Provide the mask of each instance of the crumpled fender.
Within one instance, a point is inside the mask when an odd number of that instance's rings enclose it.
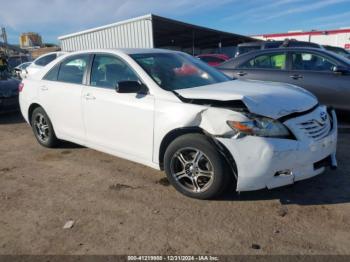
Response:
[[[233,111],[229,109],[227,109],[210,107],[200,112],[200,120],[199,127],[201,128],[211,135],[216,136],[221,136],[230,137],[236,134],[234,132],[226,123],[228,120],[241,121],[248,121],[247,117],[241,113]]]

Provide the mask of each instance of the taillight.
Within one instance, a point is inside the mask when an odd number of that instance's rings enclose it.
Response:
[[[18,87],[18,91],[21,92],[22,92],[22,91],[24,87],[24,83],[22,82],[21,82]]]

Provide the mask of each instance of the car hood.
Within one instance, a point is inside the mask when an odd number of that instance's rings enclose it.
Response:
[[[11,78],[6,78],[8,79],[0,79],[0,96],[3,97],[9,97],[14,96],[18,94],[18,86],[20,82],[19,80]]]
[[[176,90],[176,93],[182,97],[188,99],[198,99],[224,101],[239,100],[243,102],[251,113],[253,113],[276,119],[293,113],[306,111],[317,105],[318,102],[315,96],[309,92],[299,87],[293,85],[281,83],[249,80],[235,80],[216,84],[209,85],[185,89]]]

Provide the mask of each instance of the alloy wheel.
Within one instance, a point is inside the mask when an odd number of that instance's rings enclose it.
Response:
[[[44,143],[48,141],[50,133],[49,124],[48,126],[47,120],[46,120],[44,115],[40,113],[37,113],[34,119],[34,125],[37,136],[40,140],[40,141],[44,142]]]
[[[171,173],[177,183],[184,189],[190,192],[195,193],[201,193],[205,191],[210,187],[213,182],[214,178],[214,171],[213,166],[208,157],[201,151],[195,148],[182,148],[175,153],[172,158],[170,164],[171,169]]]

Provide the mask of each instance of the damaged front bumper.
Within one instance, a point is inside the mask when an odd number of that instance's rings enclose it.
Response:
[[[295,118],[289,120],[283,123],[289,127],[296,136],[297,140],[287,139],[271,138],[252,136],[247,136],[237,139],[231,138],[215,137],[219,142],[226,147],[231,154],[235,162],[237,169],[237,191],[246,191],[257,190],[265,188],[274,188],[286,185],[292,184],[296,181],[307,179],[322,173],[327,165],[336,166],[337,123],[337,119],[334,110],[329,112],[330,126],[326,134],[316,138],[311,136],[312,132],[308,131],[303,125],[307,127],[311,125],[310,119],[315,119],[320,114],[317,108],[314,112]]]

